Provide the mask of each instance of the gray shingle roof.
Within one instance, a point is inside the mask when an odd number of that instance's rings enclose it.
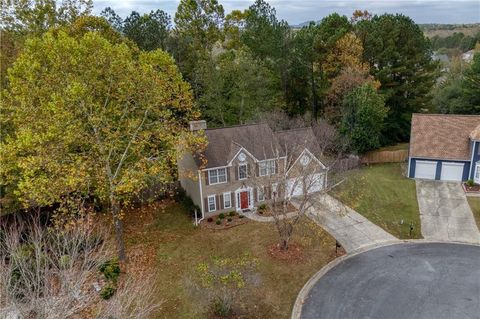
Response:
[[[440,159],[465,160],[470,160],[471,154],[469,137],[472,133],[475,134],[475,130],[480,124],[480,115],[452,115],[430,114],[413,114],[410,143],[410,156],[417,157]]]
[[[207,166],[204,168],[210,168],[222,166],[226,166],[236,153],[243,147],[258,160],[262,160],[275,157],[274,152],[277,150],[282,150],[273,132],[267,124],[252,124],[248,125],[243,125],[221,128],[208,129],[204,131],[208,141],[207,147],[203,154],[207,160]],[[197,158],[197,164],[200,165],[200,162]]]

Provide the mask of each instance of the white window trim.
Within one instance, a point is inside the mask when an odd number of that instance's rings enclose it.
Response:
[[[265,201],[265,187],[263,186],[261,186],[257,188],[257,200],[258,202],[262,202]],[[260,193],[264,194],[263,195],[263,197],[264,198],[260,199]]]
[[[213,212],[217,210],[216,203],[216,195],[209,195],[207,198],[208,207],[208,211],[211,212]],[[213,203],[215,208],[213,209],[214,210],[210,209],[210,199],[213,198]]]
[[[270,176],[275,174],[276,168],[276,163],[275,159],[268,159],[270,160],[266,160],[259,162],[259,176]],[[266,165],[265,169],[266,173],[267,174],[262,174],[262,169],[261,165]],[[273,168],[272,166],[273,171],[269,169],[268,165],[269,163],[273,163]]]
[[[208,172],[208,179],[209,185],[213,185],[227,183],[228,179],[227,174],[227,168],[225,167],[219,167],[221,168],[209,169]],[[211,177],[210,175],[212,171],[216,171],[217,173],[217,182],[211,182]],[[220,181],[219,178],[219,172],[220,170],[224,170],[225,172],[225,181]]]
[[[477,162],[475,165],[474,173],[473,178],[475,183],[480,183],[480,178],[477,178],[477,174],[480,170],[480,163]]]
[[[238,180],[244,180],[248,179],[248,164],[242,164],[238,165]],[[241,167],[245,167],[245,177],[243,178],[241,178],[240,173],[240,169]]]
[[[227,192],[223,193],[223,202],[225,210],[227,208],[231,208],[232,206],[232,199],[231,192]],[[225,199],[227,195],[229,199],[229,203],[228,207],[225,203]]]

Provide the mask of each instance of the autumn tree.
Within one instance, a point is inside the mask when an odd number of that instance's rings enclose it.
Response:
[[[125,44],[113,44],[96,33],[87,33],[80,38],[74,38],[61,31],[47,33],[42,37],[28,40],[24,50],[9,72],[9,82],[1,112],[2,122],[14,128],[1,140],[1,176],[2,188],[25,208],[42,207],[54,204],[74,192],[94,197],[108,204],[115,228],[117,246],[120,259],[125,261],[125,251],[122,236],[122,215],[121,204],[127,202],[152,181],[163,183],[173,180],[171,172],[179,152],[202,142],[188,131],[187,122],[200,116],[194,107],[189,85],[183,81],[171,57],[163,51],[137,52]]]

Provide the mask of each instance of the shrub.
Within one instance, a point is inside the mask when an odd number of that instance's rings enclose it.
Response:
[[[470,180],[467,180],[466,185],[470,187],[473,187],[475,184],[473,180],[472,179],[468,179]]]
[[[218,217],[221,219],[224,219],[225,218],[225,214],[224,213],[220,213]]]
[[[199,206],[194,204],[193,200],[188,196],[183,188],[179,188],[176,193],[175,196],[175,200],[183,205],[186,211],[188,211],[188,212],[191,217],[195,217],[195,210],[197,210],[197,214],[200,214],[201,210]]]
[[[221,219],[217,219],[216,222],[217,225],[220,225],[221,223]]]
[[[101,289],[100,293],[100,297],[105,300],[107,300],[111,298],[114,294],[116,289],[115,288],[112,284],[107,284]]]
[[[110,281],[116,282],[120,274],[120,268],[119,263],[117,258],[113,258],[113,259],[107,261],[101,265],[99,269],[103,274],[107,280],[112,280]]]
[[[266,204],[261,204],[258,206],[258,210],[263,212],[264,211],[266,210]]]
[[[235,217],[236,213],[235,211],[231,211],[229,214],[229,216],[233,217],[234,215]]]
[[[207,222],[213,222],[213,218],[211,217],[210,216],[207,220]]]
[[[233,219],[229,217],[227,220],[229,222],[233,221],[231,220]]]
[[[241,219],[245,217],[244,215],[239,215],[239,219],[240,217]]]

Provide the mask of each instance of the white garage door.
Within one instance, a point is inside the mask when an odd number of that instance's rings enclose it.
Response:
[[[465,163],[450,163],[444,162],[446,163],[442,163],[441,176],[441,180],[448,181],[462,181],[462,179],[464,168]]]
[[[437,162],[427,161],[416,161],[415,172],[415,178],[424,179],[435,179],[436,172]]]
[[[308,176],[305,180],[308,188],[308,193],[312,193],[320,191],[323,187],[324,183],[324,174],[313,174]],[[303,180],[290,179],[287,183],[287,196],[298,196],[303,195]]]

